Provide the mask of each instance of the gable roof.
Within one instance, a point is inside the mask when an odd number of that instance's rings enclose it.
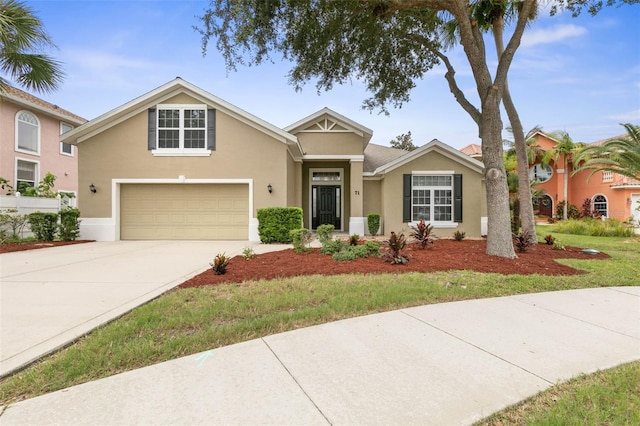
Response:
[[[364,174],[369,176],[383,174],[387,173],[423,155],[433,151],[437,151],[442,153],[453,160],[462,164],[482,174],[485,165],[483,163],[468,156],[440,141],[434,138],[432,141],[388,163],[378,167],[372,172]]]
[[[352,132],[364,138],[365,147],[367,145],[373,134],[372,130],[336,112],[326,107],[300,120],[284,128],[284,130],[290,133],[295,134],[299,132],[308,131],[308,126],[314,125],[319,120],[326,116],[332,118],[340,127],[344,131]],[[316,131],[322,131],[319,127]]]
[[[300,153],[302,152],[296,137],[289,133],[203,90],[177,76],[175,79],[98,117],[75,129],[66,133],[61,137],[61,141],[68,143],[79,143],[104,131],[149,108],[181,93],[185,93],[216,109],[221,111],[256,129],[265,133],[284,143],[297,146]]]
[[[87,120],[71,112],[61,108],[57,105],[50,103],[46,101],[12,86],[6,86],[6,91],[0,93],[0,98],[4,98],[21,106],[39,111],[71,124],[77,125],[81,125],[87,122]]]
[[[363,172],[373,172],[379,167],[384,165],[408,153],[407,151],[400,149],[369,143],[364,151],[364,157]]]

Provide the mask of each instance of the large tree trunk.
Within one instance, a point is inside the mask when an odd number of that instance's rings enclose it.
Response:
[[[493,87],[489,89],[490,93],[486,96],[482,106],[482,121],[480,134],[482,141],[483,160],[485,165],[485,174],[488,221],[487,254],[510,258],[517,257],[514,250],[510,222],[509,195],[503,159],[503,152],[501,135],[502,127],[502,121],[500,117],[500,98],[497,88]]]
[[[503,102],[514,136],[514,144],[516,152],[518,180],[518,192],[520,203],[520,219],[523,232],[528,233],[532,244],[537,244],[537,235],[535,227],[535,221],[529,175],[529,168],[526,141],[524,130],[515,106],[511,97],[508,82],[506,78],[503,90]],[[504,51],[503,33],[504,27],[504,21],[502,16],[494,20],[492,27],[497,54],[499,58]]]

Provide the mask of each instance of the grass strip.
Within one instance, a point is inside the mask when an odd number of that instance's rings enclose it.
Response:
[[[553,234],[565,245],[594,248],[611,254],[611,259],[605,261],[577,260],[561,260],[564,264],[588,271],[588,274],[563,277],[486,274],[464,271],[426,273],[319,276],[311,276],[174,290],[134,310],[117,320],[95,330],[69,347],[49,356],[20,372],[0,382],[0,404],[5,404],[187,355],[272,334],[346,318],[419,305],[538,292],[607,286],[638,285],[640,241],[621,238],[591,237]]]

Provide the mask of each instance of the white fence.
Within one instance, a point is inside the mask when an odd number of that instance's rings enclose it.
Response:
[[[42,212],[49,212],[58,213],[63,208],[68,206],[66,197],[62,198],[59,195],[55,198],[50,198],[32,197],[20,196],[18,192],[15,196],[0,196],[0,211],[5,212],[8,210],[16,210],[15,214],[29,214],[37,211]]]

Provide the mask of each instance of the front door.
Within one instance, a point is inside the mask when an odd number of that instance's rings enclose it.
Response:
[[[549,217],[553,217],[553,205],[552,200],[550,196],[546,194],[541,196],[533,199],[534,210],[538,210],[538,215],[543,216]]]
[[[312,229],[317,229],[318,226],[325,224],[333,224],[336,230],[341,230],[341,225],[340,208],[341,190],[341,186],[320,185],[312,186],[312,210],[313,214]]]

